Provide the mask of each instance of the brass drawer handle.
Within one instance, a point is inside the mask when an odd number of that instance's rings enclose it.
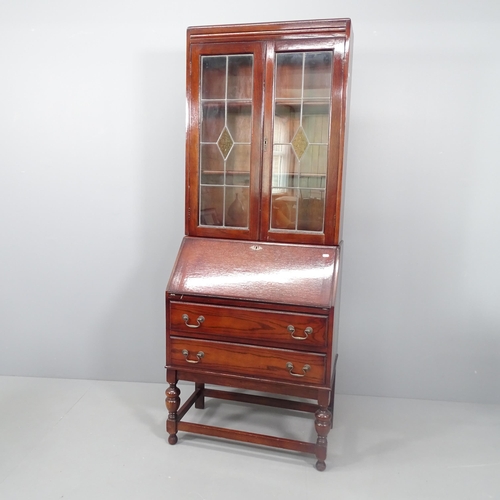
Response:
[[[305,335],[306,336],[296,336],[295,333],[295,328],[293,325],[289,325],[287,328],[290,333],[292,338],[298,340],[305,340],[307,339],[309,335],[313,333],[313,328],[311,327],[306,327],[304,331]]]
[[[184,314],[183,313],[182,318],[184,321],[186,326],[190,328],[199,328],[201,325],[205,320],[204,316],[200,315],[197,319],[197,324],[188,324],[189,318],[190,317],[186,314]]]
[[[291,362],[287,362],[286,364],[286,368],[290,370],[289,371],[290,375],[297,377],[304,377],[309,370],[311,369],[310,365],[306,364],[304,365],[302,369],[303,373],[302,374],[298,373],[293,373],[294,366],[293,365]]]
[[[196,355],[197,359],[196,360],[192,360],[188,359],[189,353],[190,352],[186,349],[183,349],[182,351],[183,357],[184,355],[186,362],[194,364],[199,363],[204,356],[204,352],[203,351],[199,351]]]

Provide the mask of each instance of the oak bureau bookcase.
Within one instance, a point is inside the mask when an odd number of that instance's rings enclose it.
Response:
[[[178,430],[293,450],[316,455],[316,469],[325,470],[328,432],[332,426],[337,342],[343,177],[345,156],[351,24],[348,18],[274,23],[196,27],[187,30],[187,109],[185,234],[166,291],[167,432],[169,444],[176,444]],[[217,398],[313,413],[317,439],[314,443],[190,422],[184,418],[192,406],[203,410],[206,398]],[[194,392],[181,404],[177,383],[181,380],[194,382]]]

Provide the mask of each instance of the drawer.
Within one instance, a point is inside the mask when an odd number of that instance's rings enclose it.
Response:
[[[305,384],[321,385],[325,383],[326,363],[326,355],[322,354],[230,343],[192,339],[171,336],[167,352],[167,364],[174,368],[216,372],[220,374],[232,374],[265,379]]]
[[[315,347],[327,347],[327,316],[272,311],[256,309],[231,307],[179,302],[171,301],[170,306],[169,324],[171,330],[175,330],[176,334],[193,336],[195,334],[222,335],[230,340],[249,340],[253,342],[262,340]]]

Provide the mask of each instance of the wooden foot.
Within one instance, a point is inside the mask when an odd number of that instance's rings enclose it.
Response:
[[[169,387],[165,392],[166,398],[165,402],[168,412],[168,416],[166,428],[169,435],[168,442],[172,445],[176,444],[178,439],[177,436],[177,411],[179,407],[180,401],[179,394],[180,396],[180,391],[177,387],[175,383],[171,383]]]
[[[323,471],[326,469],[326,465],[325,461],[322,461],[318,460],[315,465],[315,467],[318,471],[322,472]]]
[[[326,467],[325,461],[327,452],[327,436],[331,428],[332,415],[328,408],[321,408],[315,412],[315,428],[318,435],[316,446],[316,459],[317,457],[316,468],[319,471],[324,471]]]

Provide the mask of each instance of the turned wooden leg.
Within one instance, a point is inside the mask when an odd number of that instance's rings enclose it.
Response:
[[[204,409],[205,407],[205,401],[204,392],[205,384],[201,383],[196,383],[195,386],[196,391],[201,391],[200,395],[197,399],[195,403],[195,408],[200,409]]]
[[[327,436],[331,428],[332,414],[327,408],[321,408],[315,412],[315,428],[318,435],[316,446],[316,455],[317,461],[315,466],[318,471],[324,471],[326,467],[325,461],[327,453]]]
[[[170,383],[169,388],[165,391],[166,398],[165,402],[168,412],[168,416],[166,428],[167,432],[169,435],[168,440],[169,444],[173,445],[177,443],[177,411],[179,407],[180,401],[179,394],[180,396],[180,391],[177,387],[175,383]]]

